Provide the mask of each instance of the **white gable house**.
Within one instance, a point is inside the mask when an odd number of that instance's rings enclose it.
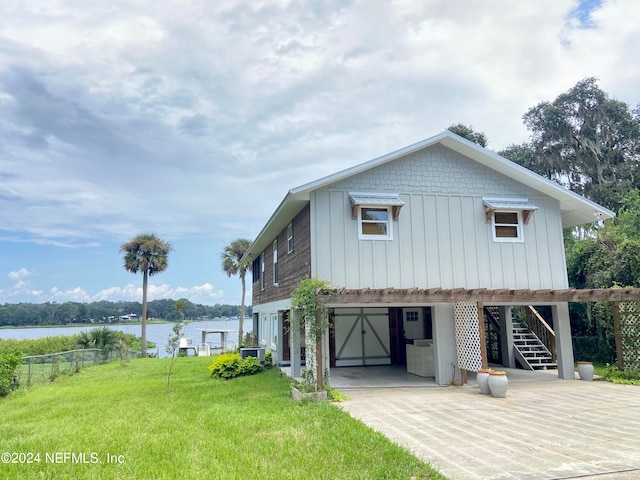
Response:
[[[535,305],[531,298],[517,299],[514,292],[568,289],[562,229],[614,217],[611,211],[447,130],[438,135],[386,155],[290,190],[254,241],[247,255],[253,262],[253,296],[254,330],[259,342],[273,352],[278,364],[290,364],[296,375],[304,358],[304,339],[289,331],[290,297],[300,279],[311,277],[329,281],[341,294],[327,296],[332,327],[324,346],[325,366],[406,365],[408,372],[434,379],[437,384],[448,384],[456,368],[477,371],[487,361],[509,367],[557,367],[560,378],[573,378],[573,361],[567,303],[546,300],[536,304],[550,306],[550,322],[555,334],[549,357],[539,361],[515,347],[526,326],[513,323],[513,305]]]

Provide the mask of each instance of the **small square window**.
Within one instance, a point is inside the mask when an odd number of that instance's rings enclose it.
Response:
[[[392,239],[392,225],[390,208],[384,207],[359,207],[358,217],[359,223],[359,239],[379,239],[388,240]]]
[[[522,215],[520,211],[495,211],[492,220],[493,233],[494,241],[510,242],[516,242],[523,241],[523,232]]]

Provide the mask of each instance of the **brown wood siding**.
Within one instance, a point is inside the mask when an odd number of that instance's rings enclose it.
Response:
[[[310,228],[310,209],[308,204],[293,220],[293,252],[287,254],[287,228],[278,233],[278,285],[273,285],[273,261],[272,240],[267,249],[263,252],[265,264],[264,279],[264,290],[261,289],[261,280],[254,282],[252,286],[252,300],[253,306],[289,298],[301,279],[310,277],[311,271]]]

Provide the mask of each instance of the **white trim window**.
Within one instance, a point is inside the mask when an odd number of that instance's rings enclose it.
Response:
[[[492,217],[492,222],[493,240],[497,242],[524,242],[524,237],[522,215],[522,211],[518,210],[514,211],[502,211],[496,210]]]
[[[278,246],[277,239],[273,242],[272,246],[273,252],[273,283],[276,287],[278,284]]]
[[[349,192],[349,199],[351,206],[351,213],[352,219],[358,221],[358,238],[362,240],[393,240],[393,222],[398,220],[401,208],[404,204],[397,193],[381,193]]]
[[[534,212],[539,208],[532,204],[525,198],[483,198],[486,224],[491,224],[493,241],[498,242],[524,242],[524,226],[528,224]]]
[[[264,251],[263,253],[260,258],[261,258],[261,277],[260,275],[261,283],[261,290],[265,290],[265,258]]]
[[[260,344],[262,345],[266,345],[267,341],[267,330],[268,324],[267,320],[268,318],[266,313],[261,314],[261,320],[260,339]]]
[[[391,208],[382,206],[360,206],[358,209],[358,239],[393,240],[393,226]]]
[[[272,346],[276,347],[278,342],[278,314],[276,313],[272,313],[271,316],[271,332]]]
[[[292,253],[294,248],[294,242],[293,225],[291,222],[287,227],[287,253]]]

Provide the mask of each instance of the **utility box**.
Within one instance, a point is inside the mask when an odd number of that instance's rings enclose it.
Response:
[[[240,354],[242,359],[249,357],[257,357],[262,364],[265,360],[265,347],[244,347],[240,349]]]

